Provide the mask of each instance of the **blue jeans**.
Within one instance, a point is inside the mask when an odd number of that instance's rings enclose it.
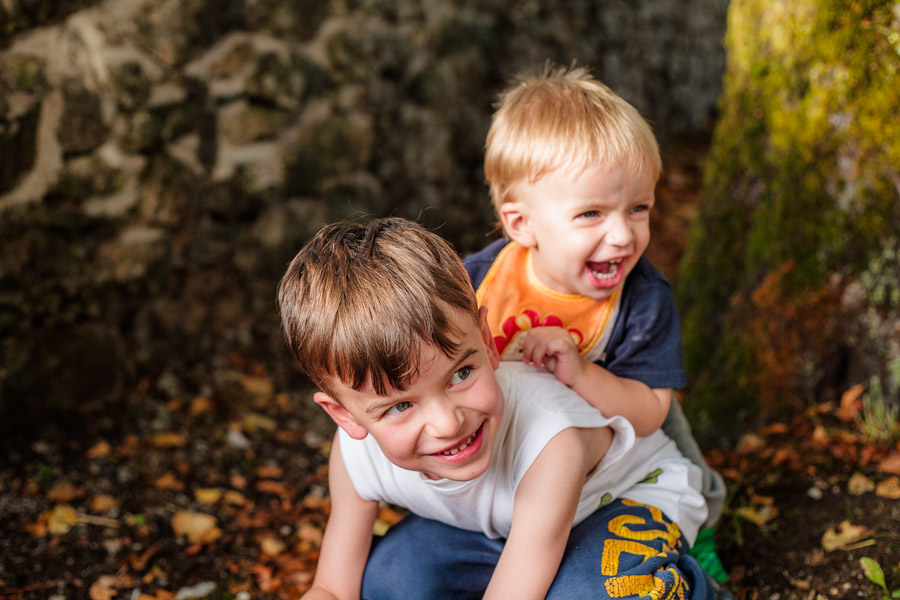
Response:
[[[657,509],[626,500],[617,500],[598,510],[572,530],[556,577],[547,595],[547,599],[564,600],[649,597],[652,591],[657,598],[676,598],[713,599],[714,591],[695,559],[687,554],[688,545],[678,529]],[[492,540],[480,533],[463,530],[435,521],[408,515],[373,546],[364,574],[362,596],[364,600],[434,600],[481,599],[504,546],[504,540]]]

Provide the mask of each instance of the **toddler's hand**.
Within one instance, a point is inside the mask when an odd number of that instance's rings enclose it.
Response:
[[[583,372],[585,361],[579,353],[572,336],[566,331],[559,327],[536,327],[526,333],[522,346],[522,358],[525,363],[538,367],[545,367],[556,376],[558,380],[569,386],[573,386]]]

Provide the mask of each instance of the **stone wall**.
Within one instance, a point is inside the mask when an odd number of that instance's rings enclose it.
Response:
[[[492,222],[481,167],[481,154],[494,96],[515,73],[550,60],[584,64],[643,111],[664,142],[709,128],[722,73],[726,0],[553,1],[471,0],[127,0],[46,2],[14,0],[0,4],[0,239],[0,405],[82,406],[114,397],[141,379],[162,387],[174,370],[191,386],[190,372],[230,355],[281,351],[274,304],[275,285],[289,258],[320,224],[345,217],[391,214],[416,218],[439,231],[465,252],[483,244]]]

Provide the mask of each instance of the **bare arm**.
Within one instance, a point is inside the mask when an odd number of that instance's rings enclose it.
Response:
[[[329,465],[329,488],[332,508],[325,531],[315,577],[311,588],[303,596],[304,600],[333,599],[360,599],[362,578],[371,543],[373,526],[377,513],[377,503],[363,500],[358,495],[349,477],[340,451],[338,438],[336,434],[331,453]]]
[[[484,600],[544,598],[557,573],[571,528],[588,467],[588,453],[582,431],[572,428],[560,432],[546,446],[519,483],[515,496],[511,531],[485,594]]]
[[[523,345],[523,360],[538,367],[543,366],[555,374],[559,380],[569,386],[583,398],[607,416],[619,415],[625,417],[634,427],[637,436],[646,436],[660,428],[668,412],[671,399],[671,389],[653,389],[639,381],[616,376],[601,366],[587,360],[579,354],[574,342],[568,332],[558,327],[540,327],[528,332]]]

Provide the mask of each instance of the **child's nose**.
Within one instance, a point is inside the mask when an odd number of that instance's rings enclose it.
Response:
[[[455,405],[443,399],[437,399],[430,403],[429,410],[427,427],[428,433],[434,437],[439,438],[453,437],[458,433],[463,420],[461,413]]]
[[[633,231],[626,219],[620,216],[616,216],[607,220],[609,227],[605,236],[607,244],[618,246],[627,246],[633,241],[634,237]]]

